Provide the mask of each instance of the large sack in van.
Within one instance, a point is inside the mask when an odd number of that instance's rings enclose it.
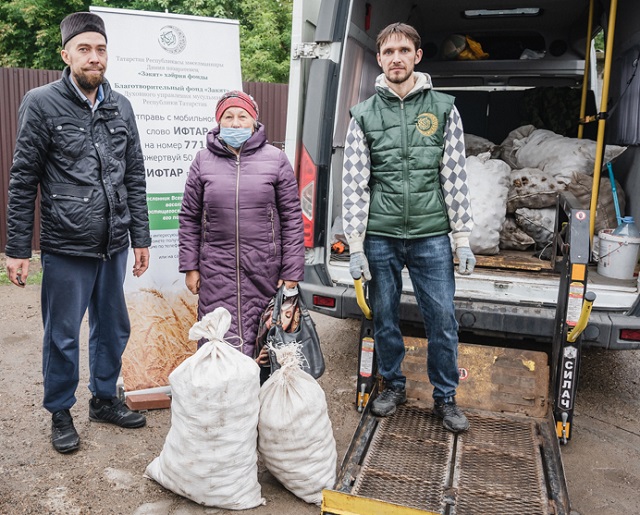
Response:
[[[315,379],[300,367],[300,361],[303,357],[296,343],[272,349],[281,367],[265,382],[260,391],[260,413],[258,431],[258,448],[263,462],[272,475],[286,488],[298,497],[309,503],[321,504],[322,489],[334,487],[336,476],[337,450],[324,392]]]
[[[514,217],[508,215],[506,218],[500,233],[500,250],[511,250],[524,251],[534,248],[535,244],[535,240],[518,226]]]
[[[555,206],[558,192],[565,189],[565,184],[557,181],[554,175],[549,172],[535,168],[522,168],[524,169],[513,170],[510,175],[510,183],[507,201],[507,213],[514,213],[518,208],[525,207],[537,209],[547,207]]]
[[[606,177],[602,177],[600,183],[595,222],[595,234],[598,234],[601,230],[617,228],[617,221],[615,207],[610,180]],[[582,174],[574,174],[572,180],[567,186],[567,190],[575,196],[581,208],[586,209],[590,209],[593,178],[592,176],[586,176]],[[619,206],[621,213],[625,213],[625,195],[619,183],[616,180],[616,187]]]
[[[254,360],[235,349],[223,339],[230,326],[231,316],[225,308],[219,307],[193,326],[189,333],[189,339],[209,339],[195,354],[188,358],[169,375],[172,393],[171,424],[161,454],[146,467],[145,475],[173,492],[206,506],[237,510],[251,509],[265,503],[258,480],[257,451],[257,431],[259,411],[260,370]]]
[[[536,129],[534,125],[524,125],[515,129],[510,132],[505,140],[501,143],[500,148],[501,149],[500,158],[506,162],[513,169],[519,168],[515,154],[517,148],[514,148],[514,140],[521,140],[529,136]]]
[[[523,231],[533,238],[536,244],[537,249],[544,249],[552,243],[555,227],[556,207],[552,208],[544,208],[540,209],[520,208],[516,210],[515,215],[516,222]]]
[[[559,182],[569,183],[574,172],[592,175],[594,166],[596,147],[596,142],[591,140],[564,137],[545,129],[537,129],[526,138],[514,141],[515,154],[518,168],[539,168],[554,175]],[[606,145],[604,162],[611,161],[623,153],[626,147]]]
[[[494,255],[499,253],[500,233],[506,214],[506,203],[509,186],[509,175],[511,170],[505,162],[497,159],[491,159],[488,152],[477,156],[472,156],[467,159],[467,181],[474,221],[474,227],[469,238],[471,250],[476,254],[483,255]]]

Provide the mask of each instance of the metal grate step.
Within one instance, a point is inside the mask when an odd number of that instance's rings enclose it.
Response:
[[[536,422],[530,419],[516,418],[498,418],[468,414],[471,426],[468,432],[458,437],[456,462],[453,485],[458,494],[455,513],[465,514],[472,513],[493,513],[527,515],[549,514],[549,507],[547,491],[544,481],[544,475]]]
[[[352,491],[354,495],[376,499],[422,510],[449,515],[477,513],[493,513],[521,515],[550,513],[537,434],[536,422],[532,419],[488,416],[476,413],[467,413],[471,426],[470,430],[457,437],[443,428],[441,420],[424,407],[405,405],[399,407],[395,415],[380,420]]]

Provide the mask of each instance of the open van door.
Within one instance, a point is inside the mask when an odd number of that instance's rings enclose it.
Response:
[[[285,150],[290,161],[297,170],[297,156],[300,134],[303,118],[303,108],[309,73],[309,60],[299,58],[303,43],[313,41],[318,18],[321,0],[313,0],[293,3],[291,35],[291,59],[290,63],[287,119],[285,141]]]
[[[325,1],[313,0],[294,3],[292,26],[292,56],[290,74],[287,128],[285,150],[294,167],[299,184],[304,224],[304,235],[307,252],[324,245],[326,241],[326,201],[322,202],[318,199],[326,199],[330,185],[329,175],[332,155],[332,138],[334,126],[335,105],[338,89],[340,56],[347,23],[349,2],[344,0]],[[320,282],[330,284],[330,279],[325,273]],[[323,15],[319,16],[321,2]],[[333,14],[327,17],[327,10]]]

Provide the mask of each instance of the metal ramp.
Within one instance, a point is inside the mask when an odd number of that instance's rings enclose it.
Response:
[[[393,416],[382,418],[373,416],[367,406],[345,457],[334,490],[324,490],[322,514],[364,514],[368,515],[415,514],[461,515],[496,513],[503,515],[542,515],[567,513],[568,501],[555,425],[548,406],[549,370],[546,353],[516,349],[460,344],[459,363],[462,378],[457,397],[470,422],[470,430],[456,436],[443,428],[442,421],[431,412],[431,386],[423,373],[416,372],[423,367],[428,345],[425,339],[404,337],[406,353],[403,370],[407,377],[408,404],[399,407]]]

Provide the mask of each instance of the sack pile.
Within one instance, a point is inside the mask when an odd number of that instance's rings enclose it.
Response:
[[[147,466],[145,475],[173,492],[206,506],[237,510],[249,509],[266,503],[258,479],[258,447],[267,468],[287,489],[306,502],[320,504],[323,489],[333,487],[336,476],[337,453],[324,392],[309,372],[301,367],[309,364],[305,353],[308,346],[300,342],[272,344],[270,348],[280,366],[260,389],[260,368],[254,360],[235,349],[224,337],[230,326],[231,316],[225,308],[219,307],[196,323],[189,332],[189,339],[196,340],[204,338],[208,341],[169,375],[172,392],[171,426],[160,455]],[[309,324],[310,320],[299,322],[299,328]],[[309,315],[304,307],[301,319]],[[280,313],[280,303],[276,302],[275,309]],[[317,335],[312,327],[315,340]]]
[[[538,250],[544,249],[552,241],[555,225],[555,210],[557,194],[561,191],[569,191],[575,195],[583,209],[589,208],[596,148],[595,141],[565,137],[545,129],[537,129],[531,124],[514,129],[499,147],[487,140],[471,135],[465,135],[465,140],[469,139],[472,145],[468,150],[467,169],[472,209],[476,224],[470,238],[470,246],[474,253],[482,255],[496,255],[500,249],[526,250],[534,247]],[[596,217],[596,231],[615,226],[615,208],[609,181],[605,176],[601,181]],[[614,160],[625,151],[627,147],[606,145],[604,163]],[[620,207],[624,211],[624,191],[616,184]],[[500,159],[488,159],[480,150],[490,151],[492,157],[499,155]],[[498,224],[498,241],[496,245],[495,231]],[[508,192],[504,194],[504,178]],[[501,162],[506,168],[496,165]]]
[[[259,368],[254,360],[235,349],[223,339],[230,326],[231,317],[227,309],[219,307],[193,326],[188,337],[193,340],[204,338],[209,340],[195,354],[188,358],[169,375],[172,392],[171,426],[160,455],[148,465],[144,474],[173,492],[206,506],[237,510],[253,508],[265,503],[258,480],[257,455],[257,431],[260,408],[259,397]]]

